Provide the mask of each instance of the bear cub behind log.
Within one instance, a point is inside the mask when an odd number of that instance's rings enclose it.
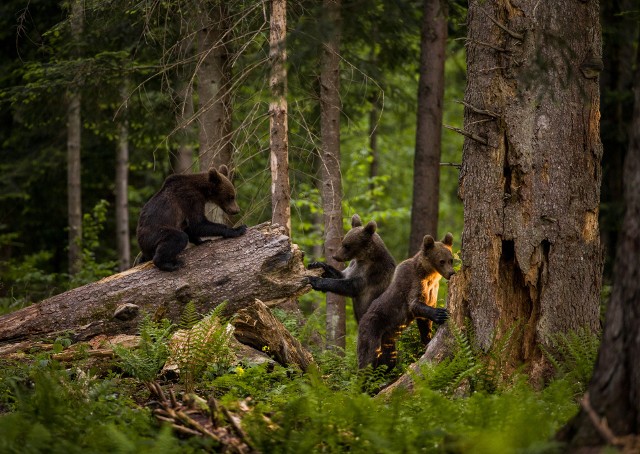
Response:
[[[236,202],[236,191],[230,180],[228,167],[222,164],[218,169],[212,168],[207,172],[183,175],[178,174],[167,177],[162,187],[142,208],[137,228],[137,239],[142,252],[141,262],[151,260],[160,270],[173,271],[179,268],[181,264],[177,259],[177,255],[187,246],[188,242],[198,245],[204,242],[201,238],[210,236],[237,237],[245,233],[247,228],[245,225],[235,228],[230,228],[225,225],[209,221],[205,215],[205,203],[209,202],[216,203],[227,215],[236,215],[240,210]]]
[[[361,218],[356,214],[351,219],[352,228],[346,234],[339,249],[333,257],[336,261],[343,262],[350,261],[349,266],[343,271],[338,270],[330,265],[319,262],[311,262],[307,268],[324,268],[322,277],[309,277],[309,282],[314,289],[325,292],[331,292],[352,298],[353,305],[356,322],[360,321],[374,299],[384,292],[391,281],[395,267],[395,261],[387,249],[381,237],[376,233],[377,227],[375,221],[368,222],[366,226],[362,226]]]
[[[441,276],[448,280],[454,273],[452,252],[453,236],[448,232],[441,242],[437,242],[429,235],[424,236],[421,250],[413,257],[402,262],[396,269],[391,283],[382,295],[372,302],[371,306],[360,322],[357,342],[358,368],[364,368],[371,364],[374,368],[384,365],[391,370],[396,364],[396,339],[403,329],[415,319],[428,319],[440,324],[444,323],[448,317],[448,310],[428,306],[423,295],[423,281]]]

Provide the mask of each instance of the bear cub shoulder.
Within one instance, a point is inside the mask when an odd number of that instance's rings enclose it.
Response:
[[[377,226],[374,220],[370,221],[363,227],[360,216],[356,214],[352,217],[351,224],[352,228],[345,235],[340,247],[333,257],[336,261],[343,262],[350,261],[349,265],[343,272],[325,263],[315,262],[309,263],[309,268],[324,268],[322,277],[310,277],[309,282],[314,289],[325,292],[331,292],[352,298],[356,320],[358,323],[373,301],[384,291],[391,281],[395,267],[395,261],[387,249],[382,239],[376,231]]]

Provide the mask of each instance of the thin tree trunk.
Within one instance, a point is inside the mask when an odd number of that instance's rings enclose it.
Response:
[[[198,116],[199,122],[200,168],[203,172],[213,166],[217,168],[223,164],[232,169],[231,118],[230,91],[227,40],[227,11],[223,1],[208,2],[203,0],[199,2],[198,18],[201,22],[198,34],[198,86],[199,108]],[[213,222],[225,222],[226,217],[220,208],[212,204],[207,204],[207,213]]]
[[[427,233],[437,238],[441,142],[444,88],[444,69],[447,34],[447,17],[446,2],[442,0],[424,0],[423,19],[421,37],[421,49],[416,138],[414,161],[413,197],[411,220],[411,230],[409,242],[409,256],[413,256],[421,247],[423,238]]]
[[[379,173],[379,160],[378,137],[378,129],[380,118],[380,102],[379,93],[373,93],[370,100],[371,104],[369,115],[369,150],[371,160],[369,170],[369,176],[370,180],[369,189],[372,194],[372,203],[377,206],[376,199],[373,193],[376,187],[375,180]],[[374,23],[371,38],[372,41],[369,54],[371,67],[378,68],[378,63],[377,47],[379,39],[378,26]]]
[[[343,269],[343,264],[332,258],[340,246],[343,234],[342,219],[342,195],[340,161],[340,104],[339,89],[340,85],[339,58],[341,27],[341,0],[323,0],[326,20],[327,39],[323,46],[320,81],[321,123],[321,133],[322,147],[321,154],[322,198],[324,215],[325,237],[324,253],[326,262],[338,269]],[[344,349],[346,332],[345,309],[345,297],[327,292],[326,301],[327,347],[332,348]]]
[[[129,147],[128,135],[129,133],[129,127],[128,114],[126,105],[128,101],[129,91],[129,79],[125,77],[121,91],[121,98],[125,106],[121,111],[121,119],[119,122],[119,132],[116,161],[115,188],[115,208],[118,262],[119,271],[123,271],[131,267],[130,231],[129,226],[128,187]]]
[[[595,368],[586,396],[582,399],[582,410],[561,432],[558,438],[568,443],[572,449],[610,444],[629,452],[638,452],[637,437],[640,433],[640,367],[638,360],[640,353],[640,268],[638,260],[640,253],[640,169],[640,48],[637,54],[634,87],[635,105],[630,130],[630,140],[624,167],[624,200],[626,207],[622,228],[619,235],[618,248],[614,270],[614,283],[611,300],[608,304],[603,338]],[[636,435],[636,442],[631,438],[626,435]]]
[[[369,114],[369,148],[371,160],[369,171],[369,178],[371,179],[370,186],[370,191],[374,192],[375,188],[374,178],[379,175],[379,161],[378,136],[377,128],[380,117],[380,110],[376,100],[373,100]]]
[[[81,132],[82,128],[81,117],[81,96],[79,87],[73,87],[67,92],[67,177],[68,203],[68,225],[69,229],[68,236],[69,248],[68,252],[69,274],[73,275],[81,269],[82,249],[82,218],[81,195]],[[72,36],[76,43],[80,41],[83,31],[83,3],[79,0],[74,0],[71,4],[70,20]]]
[[[513,363],[525,362],[533,380],[543,378],[549,367],[537,345],[548,345],[550,335],[584,327],[595,332],[599,327],[599,304],[602,270],[602,261],[598,230],[598,218],[602,147],[599,136],[599,96],[598,73],[601,68],[601,41],[597,2],[566,1],[554,4],[528,0],[519,2],[519,10],[502,2],[473,0],[468,10],[469,26],[467,52],[468,82],[465,97],[465,132],[475,138],[465,138],[459,192],[464,204],[464,228],[462,240],[462,268],[450,282],[449,305],[454,321],[461,325],[466,317],[470,318],[479,347],[486,351],[510,328],[518,324],[523,332],[522,340],[515,340],[510,359]],[[427,356],[438,353],[427,349]]]
[[[287,92],[286,51],[286,0],[272,0],[270,43],[271,74],[270,83],[272,99],[269,106],[270,124],[271,171],[272,183],[271,189],[272,201],[272,221],[285,227],[287,234],[290,235],[291,229],[290,196],[290,190],[288,172],[288,132],[287,103],[286,96]]]
[[[178,83],[178,97],[180,105],[177,116],[177,120],[181,129],[178,133],[178,146],[177,155],[174,164],[174,173],[186,174],[187,173],[193,173],[194,169],[193,154],[193,126],[187,122],[193,117],[194,112],[192,90],[188,81],[180,80]]]
[[[188,26],[178,47],[178,60],[186,63],[178,66],[175,73],[176,87],[175,91],[177,136],[178,148],[173,164],[173,173],[185,174],[194,172],[194,152],[195,132],[193,123],[194,119],[193,83],[192,79],[196,66],[190,63],[194,56],[194,36],[198,34],[192,28],[198,21],[190,20]],[[192,18],[197,14],[192,6],[188,11]]]

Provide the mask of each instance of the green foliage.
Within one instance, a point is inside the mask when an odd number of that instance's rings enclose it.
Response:
[[[160,322],[154,322],[147,314],[142,320],[139,328],[140,338],[140,343],[138,347],[130,349],[119,345],[114,345],[114,352],[119,359],[120,364],[123,370],[132,376],[144,382],[150,382],[154,380],[169,356],[169,349],[168,344],[173,326],[168,320],[164,319]]]
[[[505,358],[508,358],[509,349],[517,343],[519,324],[514,324],[499,338],[494,338],[490,352],[485,352],[475,347],[474,334],[471,324],[468,320],[463,330],[450,321],[448,325],[455,340],[454,352],[452,356],[445,359],[435,367],[429,364],[423,366],[422,374],[425,378],[428,388],[452,394],[461,389],[468,393],[479,391],[494,393],[510,384],[507,374],[509,370]]]
[[[277,364],[265,363],[259,365],[251,366],[238,365],[225,374],[213,377],[206,373],[203,387],[211,388],[213,393],[227,401],[234,401],[240,399],[250,398],[256,402],[270,405],[283,404],[290,398],[291,389],[301,376],[300,371],[283,367]]]
[[[577,406],[571,399],[571,389],[565,381],[556,382],[541,393],[532,390],[525,380],[520,380],[500,395],[494,395],[478,392],[465,399],[451,399],[419,382],[411,395],[401,390],[384,397],[373,398],[352,388],[336,390],[326,384],[322,375],[313,371],[289,388],[290,397],[269,408],[269,418],[263,418],[263,412],[244,418],[250,435],[261,452],[437,452],[444,451],[481,453],[514,452],[520,450],[548,452],[558,447],[548,440],[564,422],[575,413]]]
[[[91,212],[83,214],[82,229],[82,240],[80,241],[82,248],[82,266],[78,273],[70,277],[70,287],[72,288],[92,282],[111,275],[116,269],[117,265],[117,261],[98,261],[96,257],[96,252],[101,244],[101,236],[108,214],[109,203],[105,200],[100,200],[93,208]]]
[[[123,394],[113,380],[98,380],[85,376],[72,377],[65,371],[52,368],[35,368],[14,378],[11,383],[11,395],[14,400],[13,411],[0,416],[0,453],[54,453],[67,454],[93,452],[143,453],[169,453],[179,451],[181,443],[173,437],[168,427],[159,430],[149,410],[138,407]]]
[[[601,341],[600,333],[595,333],[586,327],[576,330],[572,330],[566,333],[559,332],[547,339],[547,346],[541,345],[541,348],[546,357],[553,365],[558,375],[565,378],[576,385],[576,394],[583,394],[591,378]]]
[[[191,302],[186,305],[182,318],[181,326],[191,326],[176,333],[171,344],[171,359],[176,362],[180,371],[180,377],[184,384],[186,392],[193,392],[196,382],[201,379],[206,370],[211,374],[227,370],[235,359],[235,355],[230,346],[232,331],[226,321],[222,320],[220,315],[224,307],[224,303],[218,306],[214,310],[199,321],[195,322],[195,305]]]
[[[56,273],[48,273],[43,270],[44,263],[52,259],[52,251],[43,251],[3,262],[0,266],[2,277],[0,289],[5,296],[0,297],[0,314],[7,313],[25,307],[54,293],[59,284],[60,278]],[[0,246],[7,237],[0,237]]]

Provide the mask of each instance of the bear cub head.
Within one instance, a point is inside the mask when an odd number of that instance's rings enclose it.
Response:
[[[455,273],[453,266],[453,258],[452,251],[453,237],[451,233],[447,233],[441,242],[436,242],[431,235],[425,235],[423,239],[423,245],[420,260],[423,267],[427,270],[435,270],[447,280]]]
[[[370,248],[373,246],[373,240],[377,225],[375,221],[370,221],[363,227],[361,219],[356,213],[352,218],[351,223],[352,228],[348,231],[343,240],[339,249],[332,257],[339,262],[344,262],[356,259],[368,257]]]
[[[234,215],[239,213],[240,209],[236,201],[236,193],[230,177],[227,165],[221,165],[217,170],[212,167],[208,172],[208,178],[209,184],[205,196],[207,200],[216,204],[228,215]]]

